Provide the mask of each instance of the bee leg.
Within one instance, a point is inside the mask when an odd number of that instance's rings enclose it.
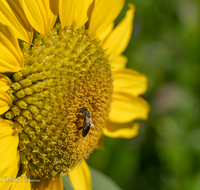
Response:
[[[78,117],[83,118],[85,117],[81,114],[78,114]]]
[[[77,132],[82,129],[84,128],[82,127],[80,127],[77,131]]]

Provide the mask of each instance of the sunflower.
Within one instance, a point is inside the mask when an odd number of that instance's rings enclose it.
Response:
[[[101,140],[103,134],[115,138],[131,138],[138,134],[139,124],[133,120],[140,119],[146,119],[149,109],[148,103],[138,95],[145,93],[147,86],[147,78],[136,71],[126,68],[127,58],[121,54],[125,49],[131,37],[133,20],[135,7],[131,4],[122,21],[114,28],[114,21],[120,12],[124,4],[124,0],[100,0],[96,1],[90,0],[14,0],[0,0],[1,13],[1,38],[0,73],[0,99],[0,147],[0,189],[63,189],[61,176],[68,174],[74,189],[91,189],[91,179],[89,169],[85,161]]]

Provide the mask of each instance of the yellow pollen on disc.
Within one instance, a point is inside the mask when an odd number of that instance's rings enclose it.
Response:
[[[24,171],[29,170],[32,178],[44,178],[53,177],[66,173],[75,167],[90,155],[100,138],[108,116],[112,93],[112,75],[111,68],[108,57],[103,48],[101,42],[96,39],[94,35],[89,35],[87,31],[83,28],[76,29],[72,26],[61,29],[57,24],[46,36],[39,34],[31,46],[25,43],[22,50],[24,57],[24,65],[20,71],[12,75],[11,79],[13,83],[7,93],[12,97],[13,104],[9,111],[3,116],[14,123],[13,127],[18,133],[19,137],[19,141],[18,150],[19,148],[20,161]],[[86,136],[83,136],[83,127],[86,126],[86,117],[80,110],[85,107],[90,114],[93,124],[90,128]]]

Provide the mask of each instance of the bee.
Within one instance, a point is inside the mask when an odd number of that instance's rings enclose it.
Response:
[[[97,130],[96,126],[95,126],[90,113],[87,109],[87,108],[84,107],[80,109],[80,111],[82,114],[82,118],[84,118],[83,125],[83,126],[79,128],[80,129],[78,130],[83,129],[82,132],[82,136],[85,137],[88,133],[90,129],[91,126]]]

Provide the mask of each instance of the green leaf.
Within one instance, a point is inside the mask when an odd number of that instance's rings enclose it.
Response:
[[[92,189],[95,190],[121,190],[121,189],[112,179],[95,169],[91,167],[90,168],[90,169],[92,177]]]
[[[64,190],[74,190],[72,186],[69,178],[68,175],[66,175],[62,177],[63,184]]]
[[[120,186],[119,188],[118,186],[114,181],[102,173],[95,169],[91,167],[90,166],[90,170],[92,178],[92,190],[121,190]],[[62,177],[64,190],[74,190],[69,179],[68,175]]]

